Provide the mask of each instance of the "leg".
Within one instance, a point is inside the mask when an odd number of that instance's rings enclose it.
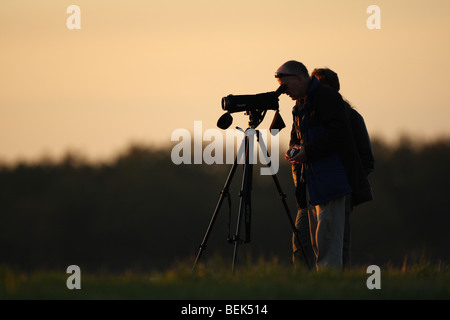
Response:
[[[316,206],[316,211],[317,225],[315,237],[317,248],[316,254],[317,258],[317,268],[319,269],[323,267],[335,267],[342,268],[343,240],[344,236],[345,216],[345,197],[341,197],[330,201],[324,204]]]

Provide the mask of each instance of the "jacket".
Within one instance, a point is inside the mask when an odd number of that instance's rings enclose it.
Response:
[[[360,159],[364,169],[366,176],[368,176],[374,169],[374,156],[372,147],[369,135],[363,118],[358,111],[352,108],[349,103],[344,100],[345,108],[347,116],[350,121],[352,131],[352,135],[354,139]]]
[[[305,180],[308,187],[310,202],[314,206],[346,195],[351,194],[352,204],[356,205],[372,199],[371,189],[353,137],[349,116],[345,108],[345,104],[340,94],[330,87],[322,85],[314,76],[311,80],[306,99],[298,103],[293,109],[294,124],[292,129],[290,145],[299,144],[304,146],[308,161],[302,166],[294,165],[293,171],[297,189],[297,200],[300,196],[300,206],[305,206]]]

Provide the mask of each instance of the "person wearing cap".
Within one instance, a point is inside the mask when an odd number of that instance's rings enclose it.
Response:
[[[328,86],[322,85],[316,77],[310,77],[307,68],[300,62],[291,60],[279,67],[275,75],[280,85],[287,85],[284,93],[291,97],[296,103],[293,109],[293,122],[289,149],[286,154],[286,159],[292,163],[298,211],[296,222],[307,219],[309,224],[310,238],[310,246],[302,246],[305,251],[311,249],[316,268],[331,267],[342,268],[343,262],[342,258],[345,217],[345,197],[351,194],[353,205],[366,201],[360,197],[361,191],[366,188],[365,182],[367,180],[352,137],[350,124],[346,115],[343,99],[337,91]],[[298,247],[294,244],[294,258]],[[300,225],[300,236],[305,235]]]

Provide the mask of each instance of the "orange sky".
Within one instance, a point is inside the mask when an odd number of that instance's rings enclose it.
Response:
[[[275,90],[277,85],[272,73],[286,60],[294,59],[304,62],[310,71],[317,67],[330,67],[340,75],[341,94],[362,113],[371,134],[394,140],[404,132],[423,139],[450,134],[450,93],[448,77],[450,73],[450,45],[448,39],[450,28],[450,2],[445,0],[413,1],[402,0],[390,1],[325,1],[317,2],[293,0],[161,1],[91,1],[24,1],[1,1],[0,8],[0,155],[0,161],[33,160],[43,156],[58,157],[68,150],[78,151],[92,159],[105,159],[123,151],[132,141],[171,146],[170,135],[177,128],[193,129],[194,120],[203,121],[203,130],[216,127],[216,120],[222,113],[220,102],[224,95],[257,93]],[[81,8],[81,30],[70,30],[66,27],[67,7],[75,3]],[[381,30],[368,30],[366,7],[375,3],[381,8]],[[280,112],[290,127],[292,101],[283,96],[280,100]],[[234,125],[246,126],[247,118],[242,114],[236,114]],[[273,113],[269,112],[260,129],[269,127]],[[279,141],[287,144],[289,132],[285,128]]]

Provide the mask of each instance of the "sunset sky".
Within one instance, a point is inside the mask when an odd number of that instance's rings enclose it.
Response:
[[[103,0],[70,1],[56,0],[22,0],[0,2],[0,162],[40,159],[45,156],[58,158],[69,150],[79,152],[94,160],[107,159],[126,149],[133,142],[169,147],[177,144],[170,139],[173,131],[180,128],[193,130],[194,121],[203,121],[203,130],[216,127],[216,121],[222,114],[220,103],[222,97],[231,94],[249,94],[276,90],[277,84],[273,74],[283,62],[294,59],[303,62],[311,72],[315,67],[329,67],[339,74],[342,94],[364,117],[370,134],[394,142],[403,132],[419,139],[429,139],[439,136],[450,136],[450,18],[450,0],[409,1],[405,0],[350,1],[254,0],[191,0],[155,1],[143,0],[125,1]],[[283,95],[280,100],[280,111],[288,127],[281,133],[280,142],[287,145],[293,101]],[[69,30],[65,23],[69,15],[66,10],[73,3],[81,8],[81,30]],[[367,6],[377,4],[381,10],[381,30],[367,29]],[[236,114],[234,124],[246,127],[248,118],[242,114]],[[271,110],[259,128],[268,128],[273,115]]]

